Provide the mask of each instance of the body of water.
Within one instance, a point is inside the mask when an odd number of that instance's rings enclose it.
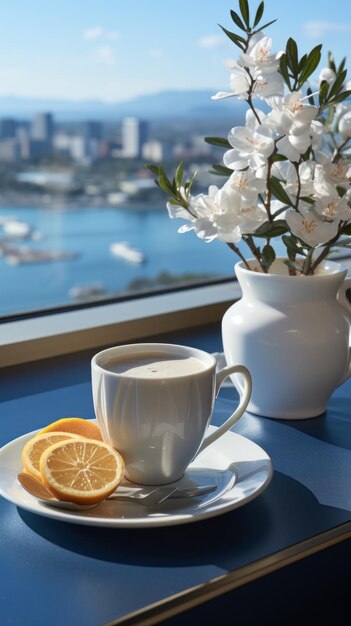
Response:
[[[75,302],[69,292],[74,288],[99,283],[104,287],[106,297],[126,292],[131,281],[138,279],[156,279],[160,273],[165,272],[173,275],[190,274],[207,274],[213,277],[233,275],[233,267],[238,258],[225,244],[217,241],[207,244],[196,237],[194,233],[180,234],[176,231],[183,221],[169,219],[166,209],[138,210],[108,207],[64,210],[30,207],[0,207],[0,222],[6,217],[26,222],[33,229],[40,232],[43,237],[38,241],[16,242],[16,245],[26,245],[39,250],[57,250],[78,254],[75,258],[66,260],[10,265],[0,256],[0,282],[1,286],[0,315],[4,315],[62,305]],[[146,260],[142,265],[132,263],[112,255],[109,246],[116,241],[125,241],[144,252]],[[5,238],[0,227],[0,238]]]

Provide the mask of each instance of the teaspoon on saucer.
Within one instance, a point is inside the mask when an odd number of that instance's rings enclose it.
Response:
[[[150,507],[163,502],[167,499],[171,497],[183,498],[194,497],[207,494],[215,490],[218,485],[212,484],[213,485],[196,486],[183,489],[179,489],[173,485],[169,485],[161,487],[157,487],[146,495],[136,495],[132,493],[127,494],[123,493],[113,493],[106,500],[116,500],[127,501],[145,505]],[[82,510],[94,507],[101,503],[83,505],[67,501],[57,499],[41,482],[28,474],[22,472],[18,474],[17,478],[23,487],[40,501],[50,506],[72,510]]]

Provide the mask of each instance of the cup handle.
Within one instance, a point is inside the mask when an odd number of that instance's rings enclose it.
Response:
[[[337,300],[349,320],[351,319],[351,304],[346,295],[346,291],[351,288],[351,278],[345,279],[337,294]],[[348,364],[346,370],[337,386],[341,386],[344,382],[350,378],[351,374],[351,348],[349,348],[349,355]]]
[[[222,384],[227,377],[234,373],[239,373],[243,376],[244,382],[242,389],[240,389],[240,401],[239,405],[233,414],[218,428],[204,439],[196,455],[196,456],[231,428],[239,419],[247,408],[251,396],[252,386],[252,379],[247,367],[237,364],[235,365],[230,365],[225,367],[216,374],[216,389],[215,393],[217,397],[219,391]]]

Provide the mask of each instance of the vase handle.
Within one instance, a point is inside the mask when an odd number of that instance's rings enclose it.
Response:
[[[340,305],[350,321],[351,323],[351,303],[346,295],[346,291],[351,288],[351,278],[347,278],[349,279],[345,279],[337,294],[337,300]],[[339,386],[343,384],[351,375],[351,346],[349,352],[348,364],[345,372],[341,380],[338,385]]]

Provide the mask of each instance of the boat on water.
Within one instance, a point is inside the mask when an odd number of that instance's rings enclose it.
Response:
[[[22,221],[15,219],[10,219],[4,218],[0,223],[3,233],[8,237],[12,239],[28,239],[39,240],[42,238],[42,234],[38,231],[33,229],[26,223]]]
[[[118,242],[110,244],[110,250],[113,255],[118,256],[128,261],[139,264],[145,262],[146,258],[142,251],[138,249],[134,248],[127,242]]]
[[[31,230],[30,226],[26,223],[18,220],[6,220],[2,225],[3,231],[6,235],[17,238],[27,238],[31,235]]]

